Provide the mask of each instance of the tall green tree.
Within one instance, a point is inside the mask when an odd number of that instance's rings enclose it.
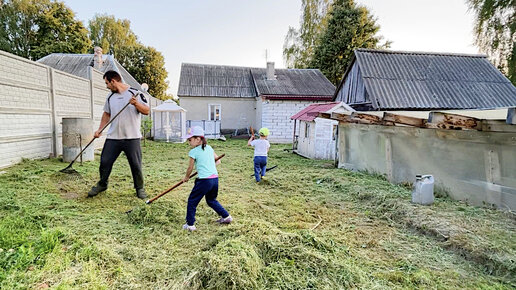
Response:
[[[155,97],[162,99],[167,99],[166,91],[168,86],[166,79],[168,74],[165,68],[164,58],[161,52],[152,47],[147,47],[140,43],[137,36],[131,29],[129,20],[125,19],[117,19],[112,15],[100,15],[96,14],[93,19],[89,21],[90,38],[95,46],[100,46],[104,52],[112,54],[129,73],[140,83],[147,83],[149,86],[149,93]]]
[[[516,85],[516,0],[466,0],[469,7],[475,14],[475,25],[474,29],[476,34],[475,42],[483,52],[485,52],[497,67]]]
[[[73,11],[61,2],[57,1],[43,0],[4,0],[0,2],[0,49],[30,59],[35,60],[54,52],[67,53],[83,53],[87,51],[91,44],[88,38],[87,31],[81,21],[75,19]]]
[[[102,48],[105,53],[109,53],[117,56],[121,49],[139,44],[137,36],[130,28],[130,21],[126,19],[116,19],[113,15],[97,14],[89,22],[89,36],[94,46],[98,46]]]
[[[311,61],[315,48],[317,45],[322,33],[326,27],[328,12],[328,8],[331,6],[332,0],[302,0],[302,8],[303,12],[300,23],[300,28],[296,29],[290,26],[285,38],[283,50],[283,53],[287,67],[304,68],[308,67]]]
[[[354,49],[359,48],[386,48],[390,46],[390,42],[381,43],[382,37],[378,34],[380,27],[376,24],[376,20],[366,8],[355,4],[353,0],[335,0],[329,13],[328,25],[315,49],[314,54],[310,63],[310,67],[316,68],[320,69],[327,78],[336,86],[343,76],[347,67],[352,59]]]
[[[166,80],[168,73],[165,68],[165,63],[163,55],[153,47],[149,47],[139,44],[120,48],[117,59],[124,68],[126,68],[136,80],[142,83],[144,82],[149,85],[149,93],[155,97],[164,100],[168,98],[166,91],[168,87],[168,83]]]

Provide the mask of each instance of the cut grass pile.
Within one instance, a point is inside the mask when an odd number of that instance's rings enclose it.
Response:
[[[210,141],[217,153],[227,153],[219,168],[220,179],[219,200],[235,218],[234,224],[223,226],[215,224],[216,214],[202,201],[197,210],[197,232],[189,233],[182,230],[186,208],[186,200],[192,186],[190,182],[169,193],[149,206],[135,197],[129,168],[124,157],[119,158],[113,170],[109,190],[92,199],[86,198],[86,193],[98,178],[98,161],[74,165],[81,175],[68,175],[57,172],[67,165],[56,159],[24,162],[8,169],[0,177],[0,289],[53,287],[59,289],[108,288],[131,289],[283,289],[408,288],[484,288],[507,289],[516,287],[515,276],[515,219],[511,213],[491,209],[474,207],[440,197],[431,208],[410,204],[410,189],[390,184],[382,177],[332,168],[330,162],[309,160],[285,152],[286,145],[272,145],[268,165],[279,165],[260,185],[252,179],[252,150],[246,147],[246,140],[229,140],[228,142]],[[152,197],[182,179],[187,166],[188,145],[148,142],[143,149],[144,170],[147,193]],[[134,208],[130,214],[123,213]]]

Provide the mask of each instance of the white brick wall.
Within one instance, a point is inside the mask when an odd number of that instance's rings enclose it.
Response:
[[[272,142],[279,143],[292,143],[294,122],[289,118],[293,115],[297,113],[311,104],[320,102],[302,101],[274,100],[266,100],[262,102],[262,127],[267,127],[271,132],[268,139]]]

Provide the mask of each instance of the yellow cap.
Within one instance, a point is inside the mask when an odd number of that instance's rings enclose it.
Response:
[[[264,127],[260,129],[259,132],[260,135],[267,136],[269,135],[269,129],[265,127]]]

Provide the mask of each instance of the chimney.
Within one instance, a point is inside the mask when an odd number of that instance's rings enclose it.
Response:
[[[96,69],[100,69],[103,65],[103,61],[102,56],[103,58],[103,52],[101,47],[96,46],[94,49],[94,63],[93,67]]]
[[[267,62],[266,74],[267,80],[275,80],[276,78],[275,73],[274,62]]]

